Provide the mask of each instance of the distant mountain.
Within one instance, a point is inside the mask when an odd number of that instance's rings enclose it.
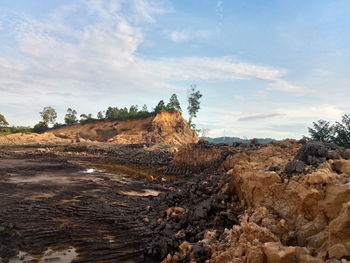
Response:
[[[231,144],[234,143],[248,143],[252,140],[248,139],[244,139],[237,137],[218,137],[216,138],[204,137],[199,138],[207,141],[210,143],[216,143],[214,144],[221,143]],[[256,138],[258,142],[262,144],[266,144],[271,142],[275,140],[271,138]]]

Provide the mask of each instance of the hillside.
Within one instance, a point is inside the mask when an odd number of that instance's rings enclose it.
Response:
[[[180,145],[199,141],[196,135],[189,127],[179,112],[171,113],[167,112],[163,112],[156,115],[141,119],[136,119],[121,121],[107,120],[109,121],[98,121],[90,123],[73,125],[51,130],[42,134],[14,134],[0,138],[0,145],[44,144],[51,143],[56,144],[78,142],[106,142],[118,144],[159,144]]]

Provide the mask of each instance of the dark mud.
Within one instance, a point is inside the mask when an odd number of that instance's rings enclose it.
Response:
[[[137,148],[139,159],[135,159],[136,166],[122,166],[120,156],[115,155],[116,159],[101,150],[95,152],[79,150],[47,148],[8,148],[0,150],[0,258],[5,263],[11,258],[10,262],[55,262],[59,263],[72,262],[159,262],[169,254],[176,252],[179,245],[184,241],[195,243],[203,238],[205,230],[212,228],[218,229],[218,236],[224,228],[238,223],[239,211],[235,210],[229,205],[234,195],[222,191],[228,179],[223,175],[204,175],[180,178],[182,180],[171,180],[159,173],[171,160],[170,154],[162,151],[144,154]],[[211,256],[208,248],[198,245],[192,255],[186,255],[181,262],[188,262],[191,258],[201,262]],[[164,166],[140,167],[141,156],[158,156],[154,164],[163,164]],[[180,207],[184,213],[170,213],[176,207]],[[47,251],[51,251],[51,259],[47,259]],[[133,159],[127,158],[129,164]],[[17,254],[22,256],[14,259]],[[127,149],[130,158],[131,151]]]

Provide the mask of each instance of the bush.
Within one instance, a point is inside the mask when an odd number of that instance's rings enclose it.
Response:
[[[38,133],[42,133],[48,130],[49,129],[48,125],[44,122],[40,122],[34,126],[33,131],[33,132]]]

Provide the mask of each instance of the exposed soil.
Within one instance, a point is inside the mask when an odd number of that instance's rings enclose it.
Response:
[[[3,262],[53,262],[57,263],[80,262],[218,262],[283,263],[348,262],[350,256],[350,150],[330,144],[302,141],[286,140],[265,145],[254,143],[243,145],[231,145],[191,144],[178,150],[170,146],[148,146],[144,144],[124,145],[87,143],[31,146],[4,146],[0,148],[0,256]]]
[[[0,145],[9,145],[48,144],[69,144],[83,142],[102,142],[112,144],[151,144],[182,145],[190,143],[196,143],[198,140],[196,133],[192,130],[179,112],[170,113],[168,112],[162,112],[155,115],[145,118],[120,121],[112,120],[102,120],[89,123],[72,125],[50,130],[42,134],[33,133],[29,134],[19,133],[6,136],[0,136]]]
[[[84,148],[65,146],[48,146],[39,148],[25,147],[3,147],[0,151],[0,259],[5,262],[51,262],[61,263],[70,262],[159,262],[170,253],[175,253],[181,243],[187,240],[193,242],[201,240],[207,227],[216,227],[222,230],[238,223],[238,210],[228,216],[228,201],[233,198],[221,190],[228,180],[218,175],[202,175],[189,178],[164,176],[160,172],[171,160],[171,155],[168,151],[157,149],[140,151],[141,147],[130,146],[134,151],[124,149],[124,163],[119,154],[105,156],[106,149]],[[195,257],[201,262],[210,255],[204,248]],[[131,153],[140,157],[132,159],[134,163],[129,159]],[[159,165],[143,166],[145,161]],[[186,261],[191,261],[189,256]]]

